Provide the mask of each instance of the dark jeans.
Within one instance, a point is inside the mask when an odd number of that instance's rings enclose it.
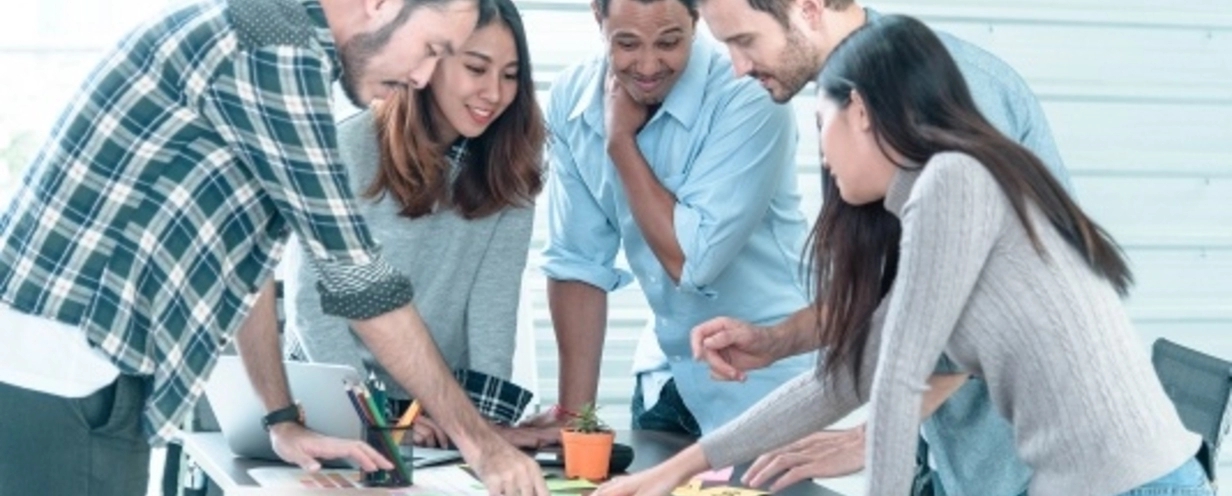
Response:
[[[668,380],[661,390],[658,401],[651,409],[647,410],[644,405],[644,397],[640,377],[637,381],[631,404],[632,417],[631,428],[635,430],[652,430],[663,431],[687,435],[693,437],[701,437],[700,428],[693,414],[688,410],[679,394],[674,379]]]
[[[145,382],[138,377],[121,375],[116,382],[84,398],[65,398],[0,383],[0,495],[142,496],[146,494],[149,471],[150,448],[141,427],[141,415],[145,397]]]
[[[936,473],[932,471],[928,463],[928,445],[924,438],[920,436],[919,440],[916,459],[916,470],[911,491],[911,496],[945,496],[945,492],[941,484],[940,479]]]

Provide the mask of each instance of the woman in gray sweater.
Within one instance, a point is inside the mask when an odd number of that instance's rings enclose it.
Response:
[[[500,425],[516,422],[531,394],[510,383],[520,289],[532,229],[533,202],[542,185],[541,155],[545,133],[534,89],[526,38],[519,14],[511,0],[498,0],[496,15],[482,15],[476,30],[455,55],[443,59],[426,88],[409,90],[339,124],[339,146],[363,215],[386,259],[410,279],[415,291],[413,304],[422,315],[440,352],[484,415]],[[350,365],[364,373],[371,371],[393,389],[395,385],[343,320],[323,314],[316,293],[317,274],[302,256],[288,285],[288,353],[316,361]],[[421,444],[445,445],[445,435],[427,416],[419,416],[412,439]],[[534,442],[505,428],[511,441],[524,445]],[[395,387],[390,393],[405,407],[408,394]]]
[[[1131,272],[1112,238],[1085,215],[1034,155],[999,133],[978,113],[959,70],[935,35],[917,19],[888,15],[883,22],[863,27],[836,48],[819,77],[819,126],[827,170],[824,207],[815,229],[813,265],[817,287],[817,338],[827,349],[816,370],[786,384],[737,419],[661,466],[601,488],[599,495],[658,494],[702,469],[736,464],[822,428],[871,400],[866,471],[868,495],[908,495],[914,465],[922,392],[943,353],[964,373],[984,377],[998,411],[1014,426],[1018,454],[1033,470],[1030,495],[1214,494],[1195,458],[1200,438],[1185,429],[1155,374],[1120,300],[1131,283]]]

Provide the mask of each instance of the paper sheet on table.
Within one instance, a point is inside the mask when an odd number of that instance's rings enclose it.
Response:
[[[698,496],[756,496],[769,495],[770,493],[755,489],[727,486],[718,486],[716,487],[706,488],[695,494]]]
[[[585,479],[569,479],[549,477],[545,480],[548,490],[553,493],[561,492],[572,493],[585,490],[597,489],[597,485]]]
[[[732,474],[732,468],[727,468],[700,474],[684,485],[677,488],[672,492],[672,496],[753,496],[768,495],[769,493],[760,490],[740,487],[731,485],[729,481]]]
[[[403,457],[408,456],[408,451],[411,459],[411,463],[414,468],[423,468],[431,466],[462,461],[461,451],[444,449],[420,447],[417,446],[410,449],[403,449]]]
[[[722,485],[707,487],[694,487],[690,485],[684,485],[672,492],[672,496],[759,496],[771,494],[761,490]]]
[[[311,489],[355,489],[364,487],[359,481],[359,471],[354,469],[325,469],[311,473],[297,467],[262,467],[249,469],[248,473],[261,487]],[[484,496],[488,494],[480,482],[459,466],[445,466],[413,470],[412,477],[415,485],[409,487],[392,489],[388,492],[389,496]]]

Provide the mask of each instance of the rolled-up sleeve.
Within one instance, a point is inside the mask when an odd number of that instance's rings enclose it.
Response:
[[[565,125],[564,116],[558,114],[563,102],[556,101],[555,91],[547,113],[550,133],[548,196],[548,241],[543,253],[544,258],[542,269],[548,277],[555,280],[583,282],[609,292],[630,283],[633,277],[626,271],[614,268],[614,260],[620,245],[620,234],[613,222],[602,210],[596,199],[580,177],[575,160],[567,143],[560,133],[560,126]]]
[[[762,222],[778,189],[787,174],[794,174],[794,155],[797,133],[790,106],[774,104],[757,85],[749,84],[733,96],[724,109],[714,114],[712,128],[683,185],[676,191],[677,203],[674,212],[674,226],[678,242],[686,258],[679,283],[680,289],[706,295],[710,293],[706,288],[725,269],[748,242],[757,226]]]
[[[337,139],[330,98],[330,69],[312,49],[290,46],[274,46],[255,49],[238,56],[231,68],[215,78],[206,90],[202,111],[215,125],[301,239],[303,247],[320,276],[317,285],[324,313],[354,320],[372,318],[409,303],[413,294],[410,281],[385,262],[356,207],[337,149]]]

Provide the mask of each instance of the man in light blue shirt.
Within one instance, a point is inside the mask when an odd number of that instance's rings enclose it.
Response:
[[[559,409],[532,422],[559,422],[595,397],[606,324],[607,293],[631,282],[630,274],[613,267],[621,245],[654,313],[652,344],[644,348],[651,355],[660,350],[666,360],[643,367],[662,373],[644,373],[634,400],[634,428],[669,430],[696,435],[722,425],[786,380],[814,366],[815,354],[804,354],[784,360],[737,383],[713,381],[705,364],[692,359],[688,334],[694,325],[721,314],[765,324],[777,323],[808,302],[798,274],[807,221],[800,212],[793,158],[797,136],[791,110],[774,104],[753,80],[735,78],[730,63],[713,43],[693,39],[697,14],[692,0],[597,0],[594,5],[608,51],[564,72],[552,87],[546,115],[550,131],[549,236],[543,268],[548,277],[548,296],[559,347],[561,370]]]
[[[737,72],[757,79],[777,102],[787,103],[819,72],[832,49],[855,30],[867,23],[877,23],[881,15],[850,0],[701,0],[700,9],[712,33],[728,46]],[[986,385],[977,376],[968,380],[943,357],[933,377],[958,377],[961,382],[931,383],[925,405],[938,405],[922,426],[922,433],[932,451],[926,456],[934,469],[930,474],[925,464],[913,494],[1011,496],[1025,492],[1031,471],[1015,454],[1012,427],[992,406]],[[946,33],[937,33],[959,66],[981,112],[999,131],[1036,153],[1062,185],[1072,191],[1068,175],[1055,144],[1043,110],[1025,82],[1008,64],[981,48]],[[764,457],[755,464],[750,482],[760,483],[782,475],[775,488],[802,478],[842,475],[862,469],[864,458],[863,426],[854,429],[819,433]],[[813,336],[812,319],[793,317],[771,331],[752,333],[748,327],[733,326],[730,332],[744,333],[755,339],[786,341],[795,335]],[[802,339],[792,352],[818,346],[815,340]],[[811,309],[804,308],[799,315],[807,316]]]

